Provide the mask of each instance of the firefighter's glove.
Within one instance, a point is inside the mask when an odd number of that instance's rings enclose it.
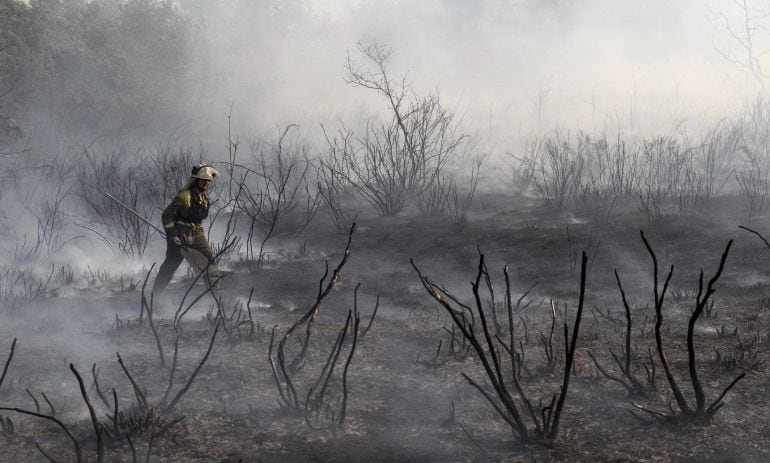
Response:
[[[167,241],[171,244],[173,244],[177,246],[181,246],[182,244],[181,238],[180,238],[176,232],[177,231],[169,231],[167,235]]]

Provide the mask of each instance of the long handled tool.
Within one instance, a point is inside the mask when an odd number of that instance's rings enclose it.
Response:
[[[184,245],[181,245],[181,250],[180,252],[184,258],[193,268],[197,272],[202,271],[208,267],[211,274],[218,274],[219,270],[215,263],[211,262],[199,251]],[[121,206],[155,230],[165,239],[166,237],[166,233],[137,212],[114,196],[106,192],[101,192],[107,197]]]

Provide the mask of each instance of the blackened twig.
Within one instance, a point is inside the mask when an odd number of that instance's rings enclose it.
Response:
[[[35,405],[36,411],[38,413],[42,412],[41,411],[40,406],[38,401],[31,391],[27,388],[25,390],[27,394],[31,397]]]
[[[346,409],[348,396],[347,381],[347,374],[357,345],[358,337],[358,333],[360,322],[360,317],[358,313],[356,313],[353,325],[353,339],[350,352],[343,370],[342,381],[342,385],[343,397],[336,423],[335,423],[337,427],[341,426],[344,422],[346,415]]]
[[[680,409],[685,414],[689,414],[691,410],[679,387],[673,374],[663,348],[663,344],[661,328],[663,319],[662,310],[663,304],[668,286],[673,274],[674,266],[671,265],[662,288],[659,292],[658,264],[657,257],[646,237],[643,231],[640,232],[641,237],[653,261],[653,286],[656,317],[655,330],[655,337],[658,354],[670,387]]]
[[[194,380],[206,362],[213,347],[219,328],[223,321],[220,321],[216,326],[213,333],[207,350],[205,354],[183,388],[178,392],[174,398],[164,409],[164,413],[170,413],[192,384]]]
[[[139,321],[142,322],[143,320],[144,310],[146,305],[145,290],[148,280],[156,263],[154,261],[144,279],[141,291],[141,304],[139,317]],[[117,313],[116,316],[117,318]]]
[[[380,294],[377,294],[376,299],[375,306],[368,323],[366,327],[362,330],[360,336],[363,338],[369,331],[370,330],[377,313],[380,303]]]
[[[252,316],[252,312],[250,307],[254,291],[254,287],[252,287],[250,291],[250,294],[246,305],[247,311],[249,318],[249,324],[250,328],[249,333],[249,339],[253,338],[255,334],[254,322]]]
[[[35,445],[39,452],[48,460],[53,463],[58,463],[58,460],[55,459],[42,449],[38,442],[34,442]]]
[[[159,354],[160,360],[160,366],[165,369],[166,365],[165,357],[161,341],[153,319],[154,303],[154,294],[151,294],[149,303],[146,307],[148,318],[151,330],[155,339]],[[143,298],[143,304],[145,303],[144,296]]]
[[[136,396],[139,402],[143,408],[147,409],[148,405],[146,397],[133,378],[125,365],[119,353],[116,353],[118,358],[119,363],[130,382],[132,386]]]
[[[80,446],[77,440],[65,424],[58,419],[52,416],[13,407],[0,407],[0,411],[11,411],[22,414],[33,416],[51,421],[58,425],[68,436],[73,443],[75,450],[78,463],[82,463],[83,459]]]
[[[96,368],[96,363],[94,363],[91,370],[92,374],[94,387],[98,395],[102,401],[105,406],[109,409],[110,405],[106,398],[102,392],[98,381],[98,377],[100,370]]]
[[[10,364],[15,352],[15,347],[17,342],[17,338],[14,338],[12,344],[10,353],[5,363],[5,365],[1,376],[0,377],[0,388],[2,388],[2,385],[5,378],[10,365]]]
[[[41,391],[40,393],[48,405],[50,409],[51,413],[51,416],[55,416],[56,414],[55,409],[53,405],[44,392]]]
[[[768,248],[769,250],[770,248],[770,242],[763,237],[760,233],[747,227],[743,226],[739,226],[740,229],[743,229],[749,232],[754,234],[760,238]]]
[[[548,432],[548,437],[552,439],[556,437],[558,433],[560,416],[565,402],[571,375],[571,371],[574,361],[574,356],[577,342],[584,303],[587,271],[587,255],[583,251],[582,256],[580,286],[580,290],[578,308],[569,347],[567,348],[563,383],[556,406],[554,410],[553,419]],[[565,319],[565,334],[567,327],[567,322]]]
[[[177,368],[178,348],[179,340],[179,336],[176,336],[175,341],[174,350],[174,354],[172,362],[171,370],[169,376],[169,380],[167,388],[162,399],[161,403],[165,403],[168,396],[172,388],[175,374]]]
[[[71,362],[70,364],[70,369],[77,379],[83,399],[87,406],[91,419],[93,428],[97,443],[97,459],[98,463],[102,463],[104,460],[104,451],[102,437],[94,408],[87,393],[85,385],[82,378],[77,370]]]

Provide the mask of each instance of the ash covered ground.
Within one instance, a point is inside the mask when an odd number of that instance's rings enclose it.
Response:
[[[118,279],[51,284],[48,293],[5,313],[2,334],[7,355],[12,338],[19,339],[2,388],[3,406],[56,415],[78,441],[86,461],[95,460],[97,448],[89,413],[69,364],[81,374],[100,427],[107,461],[133,461],[133,454],[156,461],[680,461],[766,460],[770,449],[764,444],[767,376],[764,361],[767,339],[767,280],[764,274],[770,252],[758,238],[716,217],[671,219],[662,224],[648,224],[633,210],[600,227],[574,217],[509,207],[504,196],[480,196],[481,206],[464,229],[450,231],[446,222],[406,214],[386,219],[374,216],[359,219],[339,280],[317,309],[304,362],[290,376],[299,404],[296,408],[282,377],[280,393],[267,356],[274,331],[274,359],[280,336],[314,306],[327,263],[330,274],[342,259],[347,237],[341,232],[307,232],[299,248],[273,259],[255,274],[234,262],[215,291],[222,309],[206,294],[174,327],[174,314],[188,289],[187,301],[206,290],[181,273],[163,299],[154,303],[155,340],[146,312],[140,322],[142,273]],[[448,312],[427,294],[410,262],[474,310],[472,283],[477,276],[479,252],[484,254],[498,303],[505,300],[504,265],[508,265],[513,301],[529,290],[513,316],[521,362],[520,381],[538,410],[546,406],[562,384],[565,361],[563,323],[575,325],[581,269],[573,248],[590,250],[584,308],[570,385],[557,438],[523,444],[487,401],[460,374],[465,373],[493,392],[478,356],[462,339]],[[699,269],[711,278],[729,239],[735,239],[710,307],[694,327],[697,369],[710,402],[740,373],[747,373],[724,397],[724,405],[708,424],[661,420],[633,404],[664,414],[677,409],[672,393],[655,352],[652,260],[638,233],[643,227],[662,267],[675,266],[663,309],[663,340],[668,361],[689,402],[695,404],[687,368],[686,323],[695,305]],[[62,429],[44,419],[3,411],[15,428],[4,433],[3,461],[45,461],[35,445],[64,460],[75,459],[74,446]],[[610,353],[624,356],[626,318],[613,272],[616,268],[623,283],[632,315],[632,372],[645,386],[645,393],[633,393],[601,373],[588,353],[613,377],[622,376]],[[339,421],[344,366],[352,344],[350,330],[329,383],[319,382],[348,312],[356,307],[361,319],[354,353],[345,376],[347,399],[344,421]],[[186,383],[207,350],[217,324],[217,334],[207,360],[173,410],[162,410]],[[305,333],[303,324],[286,342],[287,364],[299,353]],[[117,352],[148,403],[143,405],[118,362]],[[499,336],[508,339],[507,312],[498,306]],[[126,422],[114,433],[114,393]],[[179,346],[172,388],[165,398],[176,340]],[[482,304],[489,319],[491,299],[482,283]],[[654,386],[644,371],[655,363]],[[313,404],[325,383],[320,410]],[[507,379],[512,373],[510,365],[502,365]],[[165,366],[161,366],[158,342],[163,350]],[[365,335],[374,307],[378,312]]]

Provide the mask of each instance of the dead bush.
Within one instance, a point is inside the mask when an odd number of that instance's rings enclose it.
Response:
[[[412,265],[429,295],[445,309],[472,347],[484,369],[485,375],[492,385],[482,384],[463,372],[463,377],[484,396],[503,420],[509,425],[514,436],[522,442],[537,441],[551,441],[558,436],[561,414],[566,401],[583,310],[587,269],[587,257],[583,252],[579,300],[571,337],[568,336],[568,326],[566,320],[564,326],[564,341],[565,357],[563,379],[558,391],[544,405],[541,398],[539,408],[529,397],[519,377],[521,368],[518,364],[524,357],[517,346],[513,318],[513,304],[507,266],[504,270],[506,285],[506,303],[508,323],[507,340],[492,332],[496,327],[487,321],[487,306],[495,307],[492,285],[485,263],[484,255],[480,254],[476,277],[472,285],[473,299],[475,303],[473,308],[460,302],[458,298],[422,274],[412,260]],[[492,300],[489,304],[482,300],[482,285],[486,287],[487,293]]]

